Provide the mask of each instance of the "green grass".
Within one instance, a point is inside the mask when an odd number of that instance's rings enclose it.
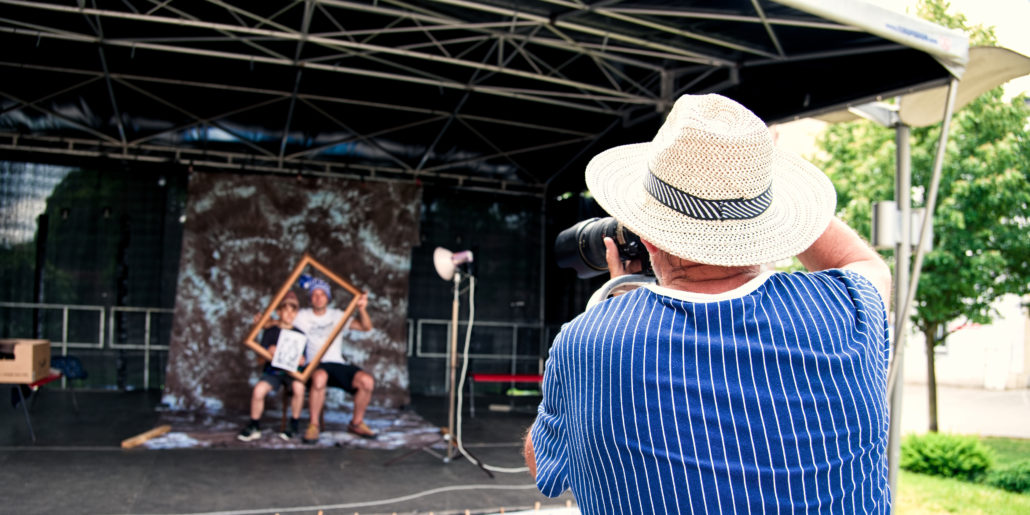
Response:
[[[981,442],[993,449],[995,455],[994,468],[1003,467],[1021,461],[1030,460],[1030,439],[1000,438],[1002,437],[982,437]]]
[[[1003,514],[1021,515],[1030,514],[1030,495],[1013,493],[978,483],[971,483],[955,479],[936,477],[913,473],[902,470],[899,475],[898,492],[893,496],[896,513],[906,515],[941,514]],[[1001,467],[1023,460],[1030,460],[1030,440],[1005,438],[985,437],[980,440],[995,451],[995,467]]]
[[[900,471],[898,489],[894,504],[896,513],[907,515],[938,514],[957,513],[961,514],[1022,515],[1030,513],[1030,495],[1018,494],[976,483],[970,483],[955,479],[944,478]]]

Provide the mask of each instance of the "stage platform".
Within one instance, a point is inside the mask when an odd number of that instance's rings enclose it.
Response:
[[[327,514],[456,513],[496,513],[531,509],[539,502],[542,509],[565,507],[572,495],[550,500],[537,492],[528,473],[495,473],[493,480],[464,458],[447,463],[426,452],[417,452],[389,466],[383,464],[408,452],[406,448],[386,450],[348,447],[302,446],[272,449],[256,446],[162,449],[121,449],[122,440],[154,428],[161,421],[160,392],[75,391],[74,403],[71,391],[45,388],[37,394],[30,413],[37,440],[33,444],[20,406],[11,406],[9,386],[0,389],[0,512],[20,513],[141,514],[174,513],[178,514],[323,513]],[[521,438],[534,417],[526,409],[501,414],[480,408],[475,419],[465,418],[463,436],[467,450],[492,467],[522,467]],[[407,409],[434,425],[446,424],[446,398],[418,396]],[[276,438],[269,429],[263,438]]]

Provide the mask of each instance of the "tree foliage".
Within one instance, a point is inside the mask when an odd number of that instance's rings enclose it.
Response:
[[[955,114],[946,151],[934,221],[933,250],[925,256],[918,288],[913,323],[937,345],[945,339],[933,336],[950,322],[961,318],[977,323],[989,323],[995,314],[991,303],[1007,293],[1026,294],[1030,283],[1030,226],[1027,215],[1030,202],[1030,138],[1027,134],[1030,111],[1023,95],[1005,103],[999,87],[976,99]],[[893,198],[895,161],[895,131],[866,121],[860,121],[830,126],[816,143],[825,154],[816,160],[830,177],[838,191],[838,215],[862,234],[869,234],[871,202]],[[924,206],[924,186],[929,185],[941,124],[911,130],[913,207]],[[948,3],[938,0],[920,2],[919,14],[936,23],[967,32],[972,45],[995,44],[994,29],[968,25],[964,16],[947,14]]]

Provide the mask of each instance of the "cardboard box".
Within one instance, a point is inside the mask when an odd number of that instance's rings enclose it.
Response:
[[[0,383],[11,383],[28,384],[48,376],[50,372],[50,340],[28,339],[0,339]]]

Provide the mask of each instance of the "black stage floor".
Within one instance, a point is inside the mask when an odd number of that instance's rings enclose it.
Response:
[[[157,514],[326,513],[500,513],[533,508],[539,502],[545,508],[566,506],[570,494],[554,500],[541,496],[527,473],[495,473],[493,480],[466,459],[447,462],[426,452],[416,452],[389,466],[383,464],[409,451],[342,448],[280,449],[242,448],[176,449],[121,449],[121,441],[155,427],[159,420],[160,392],[76,391],[43,388],[31,406],[31,420],[38,440],[32,442],[21,406],[12,406],[7,385],[0,388],[0,513],[35,514]],[[521,438],[534,417],[529,410],[504,413],[486,411],[487,399],[481,399],[475,420],[465,417],[463,438],[467,450],[491,466],[509,468],[522,467]],[[411,409],[433,424],[446,425],[446,399],[438,397],[413,398]]]

